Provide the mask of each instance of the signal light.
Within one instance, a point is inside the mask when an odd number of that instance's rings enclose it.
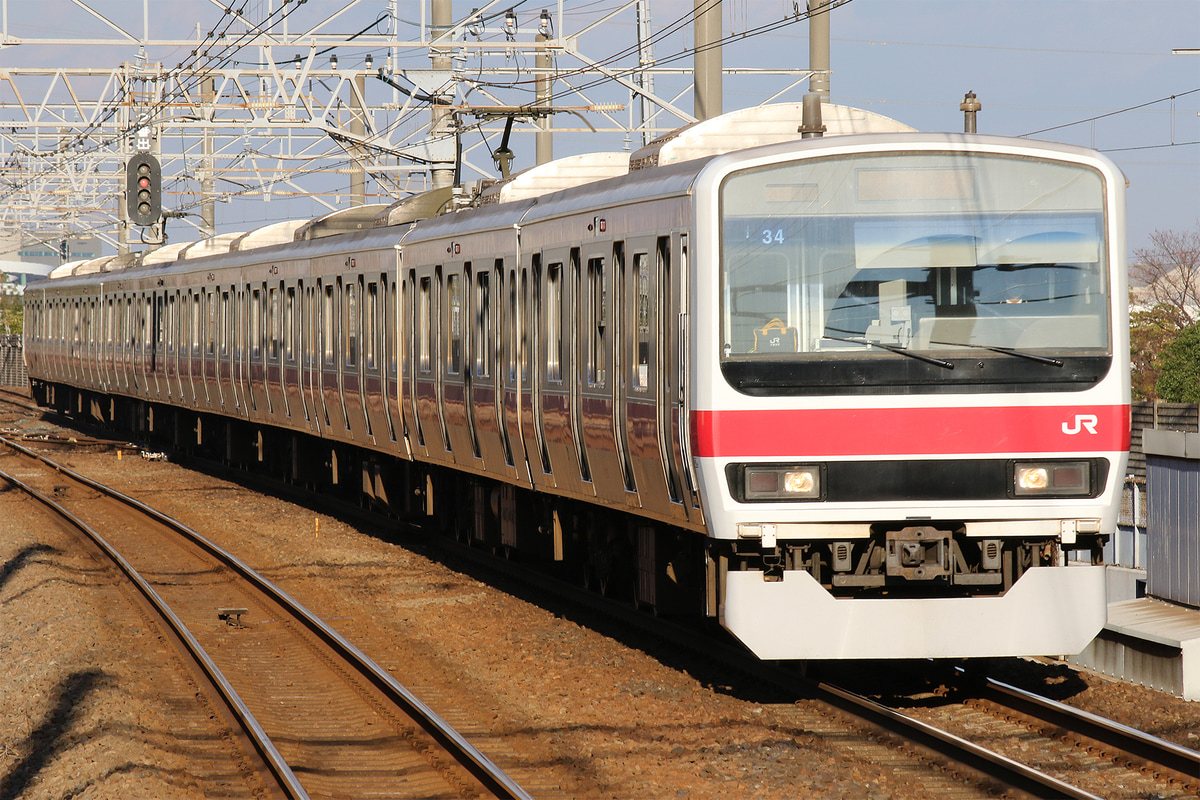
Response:
[[[150,153],[137,153],[127,163],[127,186],[126,197],[128,217],[133,224],[144,226],[157,224],[161,217],[161,170],[158,160]]]

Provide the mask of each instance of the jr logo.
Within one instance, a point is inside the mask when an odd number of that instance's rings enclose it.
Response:
[[[1098,416],[1091,414],[1079,414],[1075,415],[1073,427],[1069,427],[1069,423],[1066,422],[1062,423],[1062,433],[1069,435],[1076,435],[1085,430],[1090,434],[1097,434]]]

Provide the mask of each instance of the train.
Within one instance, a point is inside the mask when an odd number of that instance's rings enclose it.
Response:
[[[716,622],[763,660],[958,658],[1071,654],[1082,650],[1107,620],[1102,545],[1115,528],[1129,442],[1130,387],[1123,175],[1107,157],[1082,147],[982,134],[922,133],[878,115],[829,104],[824,136],[800,135],[798,104],[777,104],[696,123],[634,152],[571,156],[489,183],[440,188],[393,203],[349,207],[315,219],[65,265],[25,291],[24,348],[34,398],[46,406],[403,515],[429,518],[471,544],[544,565],[654,612]]]

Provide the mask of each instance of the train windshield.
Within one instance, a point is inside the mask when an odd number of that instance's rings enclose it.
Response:
[[[1097,171],[1074,164],[994,154],[911,152],[831,157],[738,172],[726,178],[721,189],[721,348],[725,376],[741,389],[801,388],[805,385],[910,387],[1021,384],[1033,391],[1046,385],[1098,380],[1110,363],[1109,288],[1105,266],[1104,181]]]

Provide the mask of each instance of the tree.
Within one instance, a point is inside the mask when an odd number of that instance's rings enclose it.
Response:
[[[1192,325],[1182,331],[1173,341],[1166,345],[1159,360],[1159,373],[1156,385],[1156,391],[1159,398],[1169,402],[1192,403],[1200,403],[1200,325]]]
[[[1181,232],[1170,230],[1155,230],[1149,235],[1150,247],[1134,249],[1134,260],[1129,270],[1132,283],[1142,285],[1132,290],[1146,306],[1152,308],[1161,307],[1162,311],[1180,331],[1200,320],[1200,220],[1192,230]]]
[[[1148,310],[1130,310],[1130,341],[1132,396],[1134,400],[1149,400],[1157,396],[1155,388],[1159,375],[1159,360],[1165,347],[1179,335],[1179,331],[1169,313],[1160,305]]]
[[[1200,220],[1193,230],[1183,232],[1155,230],[1149,237],[1150,246],[1133,250],[1134,260],[1129,269],[1131,281],[1134,286],[1130,291],[1130,337],[1133,399],[1140,400],[1163,397],[1157,390],[1165,348],[1186,329],[1200,320]],[[1168,385],[1179,378],[1176,374],[1167,380]]]
[[[22,296],[0,291],[0,335],[23,333],[23,317],[24,305]],[[7,288],[9,278],[8,274],[0,273],[0,284]]]

